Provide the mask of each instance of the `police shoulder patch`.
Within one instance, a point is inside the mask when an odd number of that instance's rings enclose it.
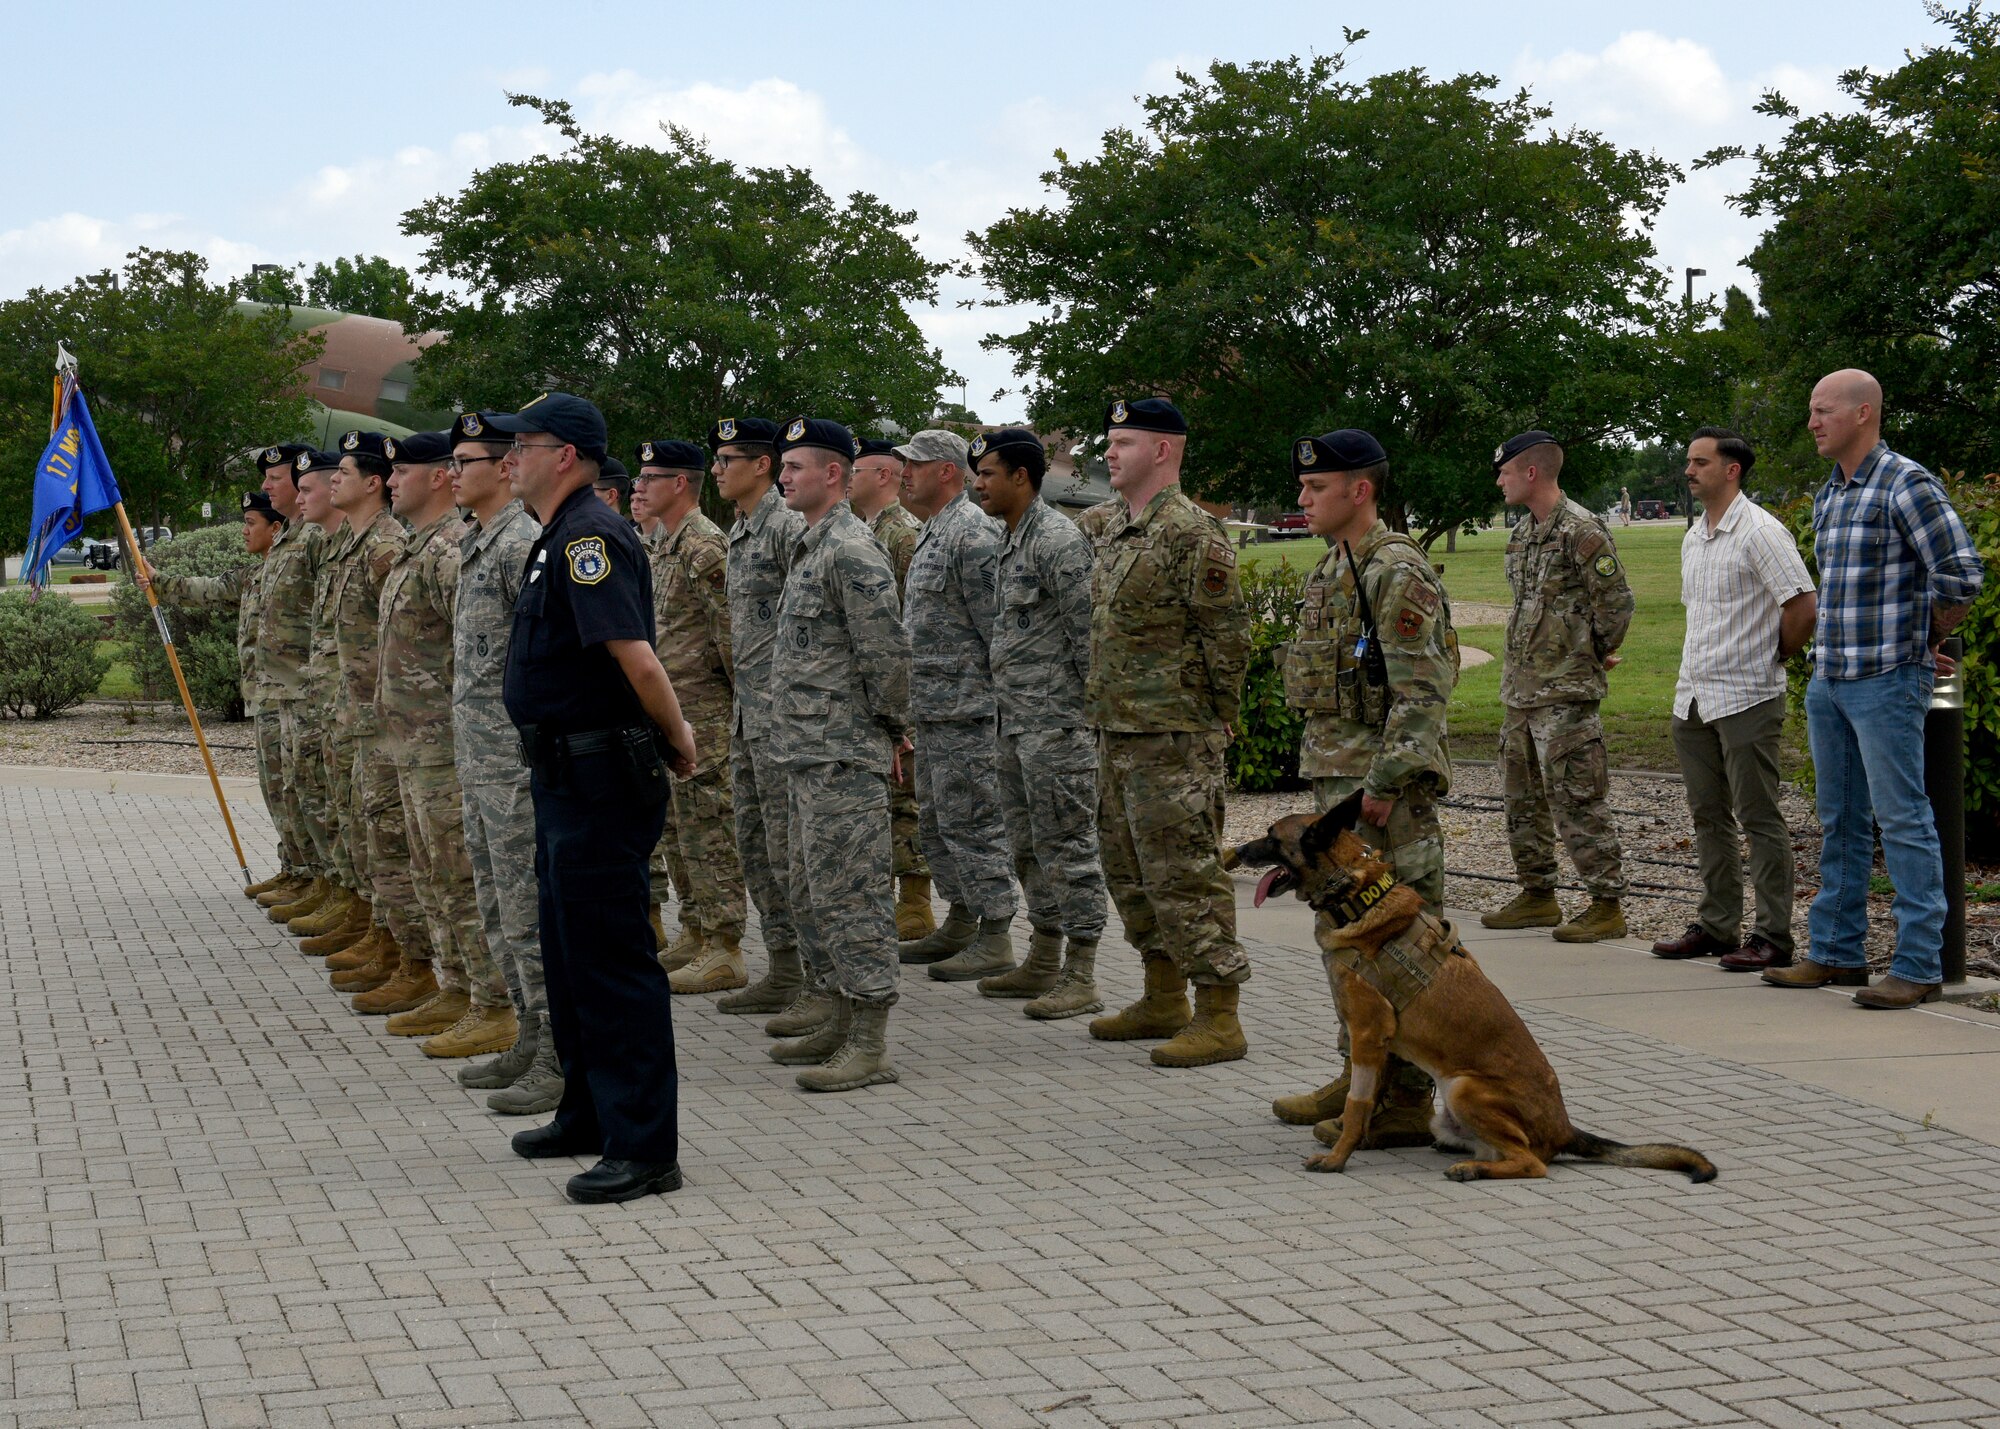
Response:
[[[569,543],[565,548],[570,576],[575,583],[583,585],[594,585],[602,581],[609,574],[610,564],[604,538],[593,536],[578,539]]]
[[[1614,556],[1607,552],[1598,556],[1592,567],[1600,577],[1609,577],[1617,573],[1618,565]]]

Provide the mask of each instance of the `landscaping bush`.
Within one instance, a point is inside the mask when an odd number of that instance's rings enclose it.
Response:
[[[100,629],[98,622],[68,598],[52,595],[31,601],[25,590],[0,591],[0,712],[17,719],[31,713],[35,719],[48,719],[92,696],[109,668],[109,660],[95,651]]]
[[[1303,720],[1285,704],[1283,677],[1277,654],[1293,637],[1310,566],[1293,566],[1287,558],[1240,568],[1240,580],[1251,615],[1251,648],[1242,704],[1229,756],[1229,775],[1235,787],[1251,793],[1299,784],[1299,759]]]
[[[232,721],[246,717],[240,694],[240,674],[235,642],[239,610],[234,606],[201,609],[163,606],[196,707]],[[115,589],[113,603],[117,638],[125,643],[135,679],[149,699],[177,698],[171,672],[143,592],[128,581]],[[147,552],[149,563],[160,573],[189,576],[217,576],[255,559],[245,551],[239,524],[203,528],[181,534]]]

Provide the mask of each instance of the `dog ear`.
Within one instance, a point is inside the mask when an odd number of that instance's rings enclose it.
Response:
[[[1360,819],[1363,791],[1358,790],[1318,819],[1305,830],[1301,843],[1306,853],[1314,855],[1326,853],[1332,849],[1340,833],[1353,828]]]

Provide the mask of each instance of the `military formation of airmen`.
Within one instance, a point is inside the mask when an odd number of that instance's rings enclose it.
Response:
[[[677,1186],[671,1117],[644,1155],[616,1150],[602,1048],[559,1002],[553,1031],[541,928],[558,896],[538,876],[537,801],[552,760],[605,747],[586,716],[555,730],[521,724],[508,644],[564,590],[573,602],[636,580],[669,689],[662,704],[631,683],[648,712],[679,707],[695,756],[677,758],[650,872],[652,937],[666,987],[766,1021],[773,1056],[809,1091],[846,1091],[896,1079],[887,1026],[906,965],[1054,1020],[1104,1011],[1094,972],[1109,902],[1144,964],[1140,999],[1088,1025],[1099,1040],[1151,1040],[1154,1065],[1195,1068],[1246,1054],[1237,998],[1250,972],[1221,855],[1225,762],[1250,652],[1250,624],[1228,531],[1181,490],[1186,420],[1161,398],[1112,401],[1103,421],[1113,499],[1072,520],[1039,497],[1048,453],[1028,429],[866,441],[826,419],[722,418],[700,444],[664,436],[638,443],[631,475],[602,448],[602,415],[581,399],[551,393],[518,414],[465,412],[447,433],[347,433],[330,452],[285,443],[261,451],[262,489],[243,497],[246,545],[261,561],[217,579],[154,577],[167,602],[240,603],[239,646],[263,792],[279,837],[280,873],[248,891],[327,965],[332,986],[432,1057],[468,1059],[459,1078],[502,1114],[559,1111],[557,1124],[515,1139],[523,1156],[601,1150],[643,1171],[583,1199],[618,1199]],[[1291,461],[1311,530],[1330,544],[1311,576],[1284,669],[1286,699],[1306,719],[1301,768],[1322,811],[1362,789],[1367,835],[1434,910],[1444,896],[1438,805],[1450,785],[1445,713],[1459,663],[1448,598],[1422,550],[1380,518],[1389,462],[1373,436],[1351,429],[1297,440]],[[1502,778],[1522,895],[1487,921],[1582,942],[1623,933],[1619,848],[1603,810],[1605,758],[1596,707],[1633,601],[1607,530],[1559,490],[1560,443],[1530,431],[1495,452],[1496,481],[1508,502],[1528,507],[1507,550],[1517,604],[1507,637]],[[571,522],[574,470],[615,511],[625,497],[647,569],[620,570],[627,530],[552,543],[541,522]],[[1417,1068],[1395,1066],[1369,1145],[1428,1140],[1429,1082]],[[1332,1142],[1346,1074],[1273,1107]],[[1552,898],[1558,830],[1591,891],[1590,908],[1565,924]],[[755,903],[768,964],[753,983],[744,957],[747,903]],[[700,511],[705,475],[736,514],[726,534]],[[1032,927],[1019,967],[1009,930],[1021,902]],[[596,1111],[564,1091],[588,1064]],[[547,488],[554,510],[535,512],[520,499]]]

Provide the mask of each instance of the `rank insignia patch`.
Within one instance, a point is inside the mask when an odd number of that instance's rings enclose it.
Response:
[[[585,537],[569,543],[565,549],[572,581],[582,585],[593,585],[602,581],[609,573],[610,567],[603,537]]]

